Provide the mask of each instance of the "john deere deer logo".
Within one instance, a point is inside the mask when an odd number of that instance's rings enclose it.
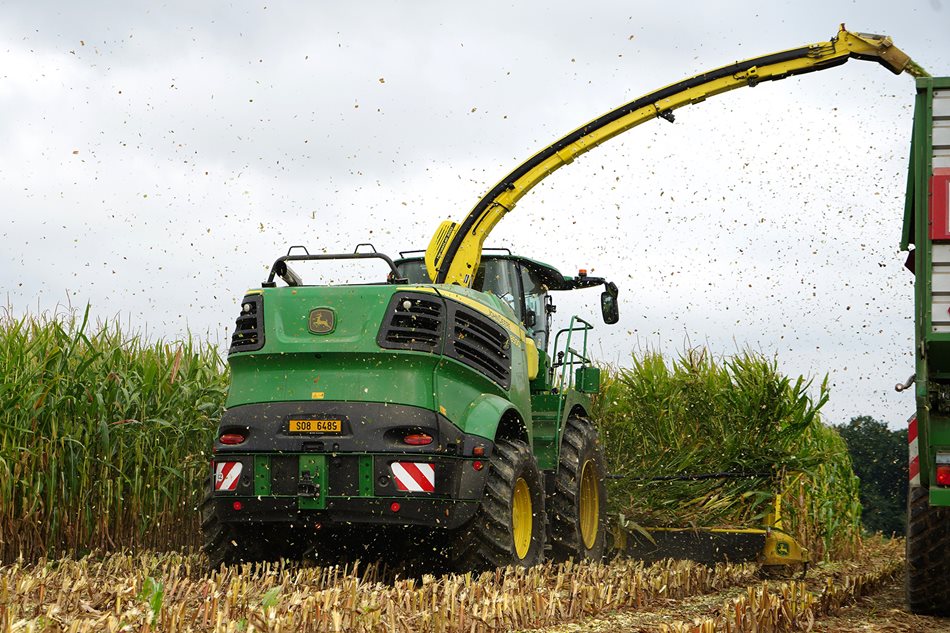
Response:
[[[319,308],[311,311],[309,317],[309,329],[312,333],[319,334],[326,334],[332,332],[335,327],[335,316],[333,311],[328,308]]]

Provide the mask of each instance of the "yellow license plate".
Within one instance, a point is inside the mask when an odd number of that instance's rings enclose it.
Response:
[[[289,423],[289,432],[294,433],[337,433],[341,432],[342,425],[341,420],[337,419],[296,420],[292,419]]]

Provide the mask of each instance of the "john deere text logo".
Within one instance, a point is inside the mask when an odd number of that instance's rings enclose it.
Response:
[[[332,332],[335,327],[335,316],[333,311],[328,308],[319,308],[311,311],[309,315],[309,331],[316,334],[326,334]]]

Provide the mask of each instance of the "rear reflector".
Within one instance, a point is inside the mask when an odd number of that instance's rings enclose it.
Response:
[[[435,466],[430,463],[402,462],[393,462],[390,467],[395,481],[397,490],[401,492],[416,492],[431,493],[435,491]]]
[[[242,443],[246,440],[246,436],[241,434],[233,433],[227,433],[229,434],[224,434],[219,437],[219,441],[223,444],[230,445],[237,445]]]
[[[243,467],[242,462],[216,462],[214,474],[214,487],[215,491],[232,491],[236,490]]]
[[[939,464],[936,469],[936,480],[938,485],[943,486],[950,486],[950,465],[946,464]]]
[[[408,434],[403,438],[403,442],[408,445],[419,446],[431,444],[433,440],[432,436],[422,433]]]

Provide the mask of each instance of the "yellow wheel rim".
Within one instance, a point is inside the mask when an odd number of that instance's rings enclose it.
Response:
[[[582,539],[586,548],[590,549],[594,547],[598,535],[599,525],[599,490],[596,466],[591,459],[584,463],[581,474],[579,508],[580,528]]]
[[[524,559],[527,555],[530,548],[533,528],[533,519],[531,497],[527,483],[522,477],[515,482],[512,506],[512,530],[515,549],[518,559]]]

